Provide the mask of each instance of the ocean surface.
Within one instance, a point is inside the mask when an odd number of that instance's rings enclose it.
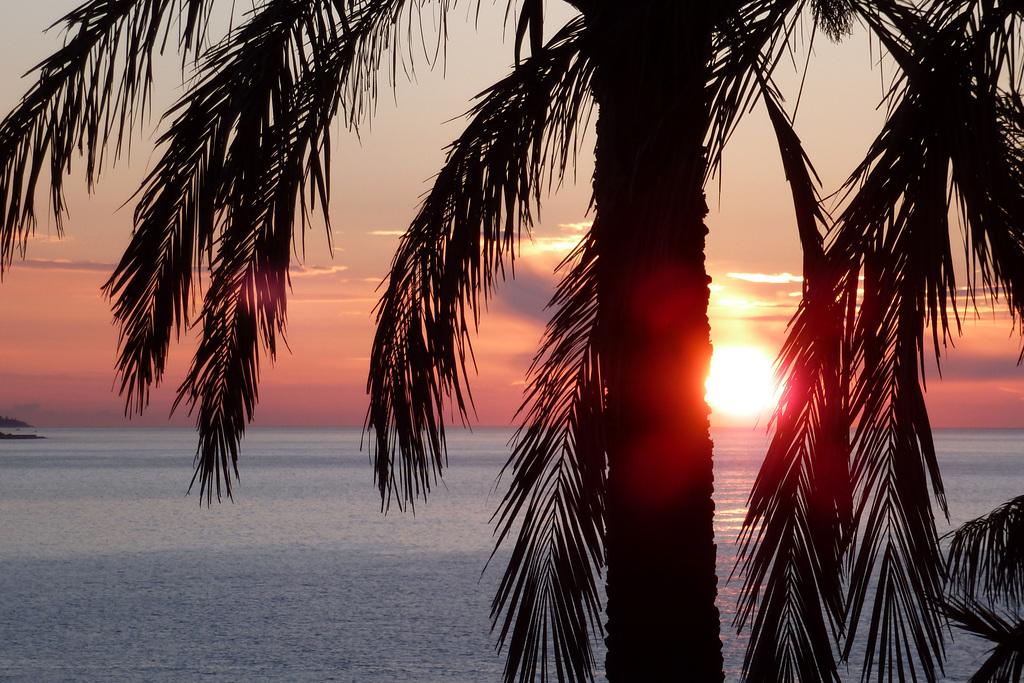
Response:
[[[450,470],[426,503],[418,503],[414,512],[382,514],[360,429],[251,429],[244,442],[235,500],[203,508],[196,494],[186,496],[195,444],[194,431],[178,428],[40,429],[46,440],[0,441],[0,681],[347,681],[498,682],[503,662],[490,631],[489,604],[505,563],[500,553],[484,573],[493,542],[490,519],[502,493],[495,480],[506,457],[510,429],[480,429],[450,433]],[[950,503],[951,525],[981,514],[1024,490],[1024,430],[937,430],[936,439]],[[762,430],[715,430],[721,609],[728,624],[739,582],[726,583],[746,498],[767,440]],[[965,681],[984,653],[982,646],[954,633],[945,681]],[[744,642],[724,629],[729,680],[737,680]]]

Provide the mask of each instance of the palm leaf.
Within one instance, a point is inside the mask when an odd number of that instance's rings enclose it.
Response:
[[[898,61],[903,74],[890,93],[890,118],[850,183],[851,197],[837,224],[828,256],[832,264],[845,264],[850,282],[863,263],[864,295],[848,307],[851,363],[856,379],[849,409],[855,420],[852,472],[857,488],[855,511],[861,521],[854,541],[849,600],[847,655],[860,624],[871,584],[875,598],[869,613],[865,677],[870,677],[878,660],[877,676],[914,677],[916,668],[933,681],[943,657],[941,623],[933,608],[941,593],[943,566],[930,503],[931,496],[946,509],[923,396],[924,330],[930,324],[933,349],[938,357],[960,320],[949,234],[949,196],[956,196],[967,234],[987,232],[1009,244],[998,268],[989,266],[978,244],[994,238],[970,237],[964,247],[991,281],[1016,287],[1020,249],[1009,216],[1019,216],[1020,186],[1011,191],[1012,174],[991,193],[977,182],[980,166],[991,164],[996,175],[1011,157],[995,103],[1002,62],[992,59],[992,26],[1003,19],[976,17],[977,7],[938,16],[918,13],[883,2],[882,16],[867,14],[867,21]]]
[[[730,7],[721,13],[721,19],[715,33],[713,76],[709,84],[713,121],[708,147],[708,177],[720,169],[722,153],[741,117],[761,96],[761,81],[770,82],[779,63],[792,54],[794,41],[801,30],[806,10],[810,7],[816,27],[821,27],[830,38],[838,39],[849,32],[854,17],[851,0],[749,0]],[[813,31],[806,50],[813,50]]]
[[[1019,603],[1024,595],[1024,495],[1008,501],[988,514],[963,524],[951,534],[951,542],[947,552],[949,564],[949,580],[956,591],[969,596],[979,594],[993,601],[1004,601],[1010,604]]]
[[[90,0],[61,19],[68,36],[62,48],[37,66],[38,80],[0,125],[0,231],[0,278],[9,266],[16,250],[25,253],[26,241],[34,229],[36,217],[35,195],[44,170],[49,174],[49,195],[58,234],[62,234],[67,211],[62,183],[77,153],[85,157],[86,180],[91,188],[104,164],[106,151],[112,147],[114,158],[120,156],[122,145],[130,143],[131,132],[148,110],[153,54],[165,44],[175,15],[179,17],[178,47],[184,57],[203,42],[211,0]]]
[[[948,594],[941,605],[942,611],[956,626],[995,644],[989,655],[970,682],[1015,683],[1020,681],[1024,660],[1024,624],[1020,612],[1021,595],[1024,588],[1024,495],[1010,500],[983,516],[967,522],[950,534],[952,539],[947,551],[949,574]],[[1004,605],[1002,610],[997,610],[996,605]]]
[[[941,592],[943,568],[930,505],[931,494],[945,508],[923,395],[924,322],[932,325],[932,347],[938,357],[960,320],[949,235],[948,198],[955,195],[968,240],[964,243],[990,296],[1004,292],[1015,315],[1019,307],[1020,250],[1020,177],[1012,99],[998,95],[999,75],[1013,70],[1005,9],[986,17],[979,6],[917,10],[894,3],[854,4],[903,72],[889,93],[890,119],[848,185],[849,200],[834,229],[819,287],[808,277],[804,301],[795,319],[781,361],[789,381],[775,420],[773,443],[752,499],[752,515],[763,514],[763,500],[790,495],[802,481],[793,455],[804,452],[826,455],[832,451],[815,442],[831,432],[821,397],[836,371],[853,390],[843,411],[854,428],[850,471],[855,488],[853,536],[814,546],[820,549],[848,543],[852,551],[844,656],[848,655],[863,615],[869,628],[865,676],[915,677],[917,670],[933,681],[942,659],[941,623],[933,608]],[[768,576],[769,559],[778,562],[793,555],[772,555],[775,546],[793,548],[810,532],[792,523],[773,537],[762,532],[753,578]],[[821,335],[821,325],[845,317],[841,361],[837,367],[826,352],[835,334]],[[783,613],[770,592],[785,584],[781,577],[768,585],[758,618],[773,624]],[[810,580],[812,564],[800,572],[794,567],[787,576],[792,583]],[[763,655],[766,670],[779,665],[781,652]],[[866,598],[873,591],[875,600],[865,616]],[[747,587],[747,615],[753,608],[753,597]],[[864,273],[863,295],[857,293],[859,274]]]
[[[372,101],[380,55],[402,36],[398,26],[409,19],[408,3],[376,1],[350,5],[341,1],[274,0],[265,4],[204,57],[199,80],[171,113],[177,116],[160,142],[166,150],[142,188],[132,243],[106,287],[122,328],[119,367],[129,409],[142,410],[148,401],[149,388],[160,381],[171,338],[188,324],[197,275],[205,260],[211,268],[211,283],[204,300],[200,347],[174,406],[186,401],[197,414],[200,437],[195,480],[210,503],[214,490],[231,495],[229,471],[235,467],[239,444],[256,403],[260,353],[273,360],[285,322],[287,276],[297,217],[304,224],[318,200],[327,221],[330,156],[329,122],[342,109],[349,124],[356,125]]]
[[[543,186],[560,180],[574,152],[579,127],[589,111],[589,66],[579,53],[580,21],[570,22],[545,48],[518,66],[512,74],[492,88],[475,108],[465,132],[451,147],[447,159],[419,213],[402,240],[392,266],[387,288],[378,307],[378,326],[372,353],[368,389],[371,400],[366,423],[376,434],[374,456],[376,478],[385,508],[395,494],[401,507],[430,491],[431,480],[444,465],[444,427],[442,416],[449,399],[464,419],[473,405],[467,386],[468,364],[472,362],[470,332],[476,327],[481,295],[486,301],[513,258],[513,249],[522,229],[531,227]]]
[[[847,376],[844,369],[843,341],[844,297],[850,281],[833,282],[818,228],[827,224],[817,193],[817,178],[774,92],[762,80],[762,94],[779,143],[783,164],[791,187],[804,254],[805,301],[791,325],[790,338],[781,355],[785,387],[773,420],[774,436],[752,491],[742,533],[739,559],[745,578],[735,624],[741,628],[755,614],[744,664],[746,675],[753,680],[840,680],[831,641],[840,641],[844,626],[843,565],[852,516],[852,491],[848,467]]]
[[[604,493],[606,489],[606,448],[604,436],[604,393],[594,341],[597,305],[596,256],[593,240],[588,235],[570,258],[576,262],[567,272],[550,306],[557,309],[547,328],[545,339],[530,371],[530,387],[522,410],[527,421],[516,435],[514,451],[504,471],[512,477],[498,512],[498,545],[505,543],[519,526],[511,557],[491,609],[495,625],[501,624],[499,643],[508,647],[505,681],[551,680],[550,661],[560,681],[592,680],[594,666],[590,634],[601,630],[601,607],[597,577],[604,562]]]
[[[1024,667],[1024,622],[1019,615],[1014,615],[1011,621],[1004,615],[969,598],[949,598],[940,608],[958,627],[967,632],[985,639],[994,644],[987,658],[975,674],[969,679],[967,683],[1019,683]]]
[[[237,445],[255,405],[259,347],[276,354],[276,335],[283,333],[287,274],[293,225],[300,200],[305,223],[305,194],[326,204],[327,126],[337,106],[336,85],[344,63],[337,56],[333,9],[290,0],[269,3],[205,58],[205,75],[176,108],[177,117],[164,137],[165,153],[144,184],[131,245],[105,288],[121,326],[119,369],[129,408],[144,409],[150,387],[160,381],[172,333],[187,325],[195,275],[206,253],[210,253],[211,285],[205,297],[201,346],[175,405],[184,400],[197,407],[200,438],[196,477],[209,502],[212,495],[211,481],[221,496],[221,473],[226,494],[232,494],[226,466],[213,465],[237,460]]]
[[[716,32],[714,49],[715,61],[712,67],[712,76],[708,88],[713,118],[708,144],[708,178],[720,168],[723,151],[741,117],[761,96],[761,81],[770,82],[775,66],[790,48],[790,40],[800,21],[800,12],[807,0],[756,0],[739,4],[735,9],[723,13],[723,18]]]

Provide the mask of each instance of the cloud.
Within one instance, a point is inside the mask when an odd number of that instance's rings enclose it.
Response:
[[[982,353],[969,349],[946,349],[946,355],[941,359],[942,380],[947,381],[1004,381],[1013,382],[1017,387],[1024,378],[1024,371],[1017,364],[1017,357],[1009,347],[1004,355],[986,352]],[[932,359],[926,367],[929,379],[937,378],[938,374],[935,369],[935,364]]]
[[[522,251],[526,253],[556,253],[562,255],[567,254],[579,244],[581,237],[578,235],[568,235],[570,236],[548,237],[536,237],[528,242],[522,243]]]
[[[170,416],[163,409],[151,409],[144,415],[135,415],[127,416],[116,406],[120,399],[113,399],[111,407],[105,407],[97,404],[105,401],[101,398],[96,403],[84,402],[80,404],[71,404],[64,402],[54,407],[44,406],[37,402],[15,404],[9,409],[0,409],[0,413],[24,421],[36,428],[59,427],[123,426],[131,424],[141,426],[185,425],[191,422],[184,410],[176,416]]]
[[[62,236],[54,234],[33,233],[28,237],[29,241],[53,243],[70,242],[76,239],[72,236],[66,234]]]
[[[803,278],[789,273],[784,273],[773,275],[769,274],[747,273],[727,273],[727,277],[755,283],[783,284],[787,283],[802,282]]]
[[[314,276],[333,275],[348,270],[348,266],[342,265],[330,266],[308,265],[294,266],[291,270],[292,275],[301,277],[304,276]]]
[[[593,221],[583,221],[585,222],[563,223],[557,226],[564,231],[570,231],[580,233],[582,233],[588,230],[592,227]]]
[[[320,296],[312,295],[292,294],[288,300],[292,302],[300,302],[306,304],[366,304],[366,314],[379,302],[379,298],[371,298],[355,296]]]
[[[1,412],[9,413],[8,417],[14,417],[17,415],[22,415],[37,414],[42,411],[42,407],[40,403],[36,402],[31,403],[15,404],[8,410]]]
[[[71,272],[100,272],[109,273],[115,268],[115,264],[109,263],[86,261],[74,261],[63,259],[44,260],[42,259],[27,259],[16,263],[14,267],[26,268],[36,270],[45,270]]]
[[[726,299],[718,299],[713,302],[716,305],[731,308],[753,309],[760,308],[791,308],[791,304],[787,303],[780,303],[768,301],[755,301],[743,299]]]
[[[514,279],[510,277],[498,286],[495,299],[501,310],[518,318],[545,324],[551,314],[551,310],[545,310],[553,295],[557,280],[551,275],[529,267],[516,266]]]
[[[402,230],[374,230],[366,233],[367,235],[378,236],[400,236],[404,235],[406,231]]]

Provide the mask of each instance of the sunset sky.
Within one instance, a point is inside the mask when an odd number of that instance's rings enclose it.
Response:
[[[305,256],[293,270],[288,322],[288,351],[263,367],[256,425],[361,425],[366,411],[365,383],[378,285],[386,275],[390,257],[443,159],[445,146],[459,134],[471,97],[508,71],[513,46],[502,38],[504,1],[483,10],[478,31],[466,17],[473,3],[459,4],[451,19],[447,67],[431,69],[419,59],[414,84],[400,78],[394,97],[385,86],[376,117],[356,135],[336,127],[331,214],[335,252],[330,255],[321,225],[305,236]],[[123,403],[115,387],[116,328],[100,289],[130,238],[133,190],[155,159],[152,153],[160,112],[182,92],[173,56],[158,84],[151,127],[139,133],[128,158],[105,172],[93,197],[86,194],[81,173],[68,180],[71,214],[65,239],[57,240],[53,219],[42,214],[25,261],[16,261],[0,286],[0,412],[40,426],[124,424]],[[800,256],[788,189],[763,110],[755,107],[732,140],[721,176],[709,186],[708,266],[712,276],[712,335],[716,348],[753,347],[774,358],[799,297]],[[524,377],[548,316],[543,309],[557,281],[552,271],[588,223],[591,136],[581,154],[574,182],[546,200],[532,241],[524,241],[514,274],[489,306],[475,346],[479,375],[472,385],[480,425],[508,425],[521,399]],[[839,188],[880,126],[884,71],[872,66],[878,55],[860,31],[839,46],[818,39],[797,112],[797,127],[824,184],[826,194]],[[963,335],[942,365],[942,382],[930,362],[927,400],[935,426],[1024,427],[1024,371],[1016,366],[1021,344],[1008,318],[979,304],[980,318],[967,317]],[[21,76],[60,44],[58,31],[41,31],[77,3],[66,0],[44,0],[8,7],[0,31],[0,108],[8,112],[32,83]],[[172,351],[167,377],[145,415],[132,417],[132,424],[166,424],[175,392],[194,350],[193,339],[185,338]],[[731,416],[718,409],[712,416],[714,425],[767,425],[768,412]],[[779,74],[793,112],[800,80],[795,65],[783,64]],[[552,1],[550,21],[556,22],[561,7]],[[171,423],[190,424],[184,410]]]

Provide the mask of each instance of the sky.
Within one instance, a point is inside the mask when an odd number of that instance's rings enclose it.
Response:
[[[466,14],[471,3],[459,4],[451,18],[446,64],[432,68],[418,58],[414,82],[400,77],[393,91],[384,86],[375,118],[356,135],[338,126],[333,133],[332,254],[320,223],[308,229],[292,275],[286,350],[273,363],[263,362],[256,425],[361,425],[367,408],[365,386],[379,284],[386,277],[391,255],[443,159],[445,146],[458,136],[472,97],[507,72],[513,57],[512,43],[503,38],[503,1],[490,8],[485,2],[476,30]],[[159,112],[181,94],[181,79],[172,58],[160,67],[152,119],[133,141],[130,157],[105,170],[92,196],[77,169],[67,181],[71,214],[64,238],[58,240],[53,218],[42,214],[23,261],[16,260],[0,287],[0,413],[40,426],[192,424],[185,409],[170,417],[170,408],[195,348],[190,334],[172,349],[164,384],[155,390],[146,414],[126,418],[115,371],[118,331],[100,291],[131,236],[132,195],[145,171],[155,162],[153,143],[160,129]],[[708,187],[708,268],[712,278],[711,332],[716,349],[749,348],[770,359],[776,355],[798,300],[801,260],[789,192],[763,109],[755,108],[744,120],[728,148],[721,173]],[[479,373],[471,383],[477,411],[475,425],[510,425],[521,401],[525,376],[548,317],[544,309],[557,281],[554,269],[588,224],[591,135],[565,188],[546,198],[531,240],[523,240],[514,275],[488,305],[474,346]],[[884,73],[862,31],[837,46],[819,38],[798,99],[804,51],[778,73],[798,130],[828,194],[840,187],[881,125]],[[943,363],[941,382],[933,361],[928,364],[927,400],[933,424],[939,427],[1024,427],[1024,370],[1016,366],[1021,344],[1008,318],[982,307],[978,317],[969,316]],[[42,0],[10,7],[0,28],[0,110],[9,111],[32,83],[22,76],[60,44],[59,31],[41,32],[76,4],[67,0]],[[716,407],[711,424],[766,428],[769,410],[733,415]],[[550,24],[567,15],[560,3],[550,1]]]

